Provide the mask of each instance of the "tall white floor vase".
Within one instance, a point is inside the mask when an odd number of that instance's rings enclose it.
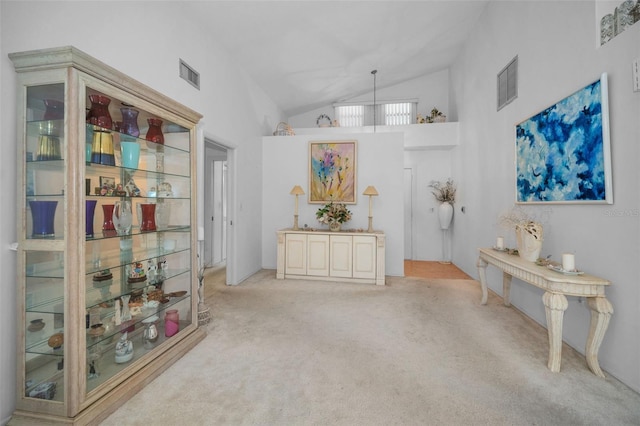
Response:
[[[440,224],[441,229],[443,233],[442,244],[442,255],[443,261],[441,262],[446,264],[451,263],[450,242],[449,229],[452,221],[453,215],[454,210],[452,204],[444,202],[439,205],[438,211],[438,216]]]
[[[444,202],[440,204],[438,211],[438,215],[440,224],[442,230],[448,230],[451,224],[453,216],[453,206],[448,202]]]

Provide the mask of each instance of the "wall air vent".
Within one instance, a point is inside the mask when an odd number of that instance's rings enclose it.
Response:
[[[200,74],[187,64],[181,58],[179,61],[179,73],[181,78],[182,78],[199,90],[200,88]]]
[[[498,73],[497,78],[497,110],[500,110],[517,98],[518,94],[517,78],[518,64],[518,57],[516,56],[509,64]]]

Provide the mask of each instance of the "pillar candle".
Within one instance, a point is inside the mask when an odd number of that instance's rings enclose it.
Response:
[[[568,253],[564,253],[563,255],[562,253],[562,267],[564,271],[574,271],[575,269],[575,256],[572,254]]]
[[[504,238],[502,237],[497,237],[496,246],[497,249],[504,249]]]

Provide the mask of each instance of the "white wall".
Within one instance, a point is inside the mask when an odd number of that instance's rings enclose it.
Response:
[[[403,194],[401,189],[403,184],[403,133],[325,134],[290,136],[272,136],[263,138],[262,190],[263,194],[262,215],[262,250],[263,268],[275,269],[277,248],[276,239],[276,230],[292,227],[295,204],[295,197],[289,194],[294,185],[301,185],[306,194],[299,197],[299,227],[306,225],[315,228],[327,227],[317,221],[315,214],[322,204],[308,204],[308,193],[309,141],[334,141],[357,140],[357,203],[346,205],[352,213],[352,220],[342,227],[368,229],[368,217],[369,197],[361,194],[368,185],[374,185],[380,195],[373,198],[373,228],[383,230],[386,236],[386,275],[404,276]]]
[[[446,123],[420,124],[401,126],[377,126],[377,134],[399,132],[403,133],[404,145],[404,168],[412,168],[414,176],[411,190],[413,195],[412,240],[413,246],[410,254],[403,251],[405,259],[424,260],[442,260],[442,233],[439,227],[436,210],[438,204],[434,198],[428,185],[433,180],[443,181],[450,177],[456,178],[452,173],[453,152],[459,144],[459,128],[458,123],[448,122]],[[296,136],[304,135],[316,137],[333,139],[343,134],[368,133],[373,133],[373,125],[359,128],[296,128]],[[450,233],[456,232],[453,227]]]
[[[418,99],[418,112],[425,116],[429,115],[432,108],[436,107],[448,116],[454,112],[450,109],[448,88],[449,84],[449,69],[436,72],[389,87],[377,88],[376,97],[377,102],[405,99]],[[305,113],[288,117],[288,124],[295,128],[304,128],[315,127],[317,118],[324,113],[335,120],[334,106],[330,104]],[[373,102],[373,91],[348,99],[336,100],[336,102],[355,102],[360,101]],[[371,82],[373,88],[373,78]]]
[[[631,62],[640,55],[640,24],[635,25],[601,48],[596,43],[595,7],[593,1],[553,2],[495,2],[490,4],[467,43],[451,74],[452,90],[460,124],[460,147],[455,150],[454,173],[461,183],[459,194],[460,205],[466,205],[467,214],[462,215],[456,210],[454,245],[454,262],[476,278],[477,247],[491,246],[500,231],[496,225],[498,216],[515,202],[514,125],[518,123],[595,80],[604,72],[609,73],[609,91],[614,197],[614,205],[565,205],[529,206],[528,211],[543,217],[545,236],[542,254],[558,259],[563,251],[575,252],[577,267],[595,275],[612,280],[607,295],[615,310],[599,354],[600,366],[636,390],[640,390],[640,301],[638,260],[640,256],[640,200],[638,162],[640,155],[638,144],[640,116],[640,94],[632,91]],[[569,307],[564,316],[563,340],[584,354],[590,316],[587,305],[569,297]],[[496,74],[517,54],[519,58],[519,96],[511,105],[496,113]],[[546,324],[541,291],[514,279],[511,294],[513,304],[540,323]],[[501,274],[490,266],[487,272],[490,288],[501,295]],[[507,244],[515,247],[515,236],[509,232]]]
[[[72,45],[204,115],[202,130],[209,138],[236,148],[237,168],[235,172],[237,195],[233,209],[236,234],[236,280],[240,281],[261,268],[261,248],[258,242],[261,234],[261,187],[255,184],[262,178],[262,136],[270,133],[281,119],[281,113],[256,85],[235,64],[229,54],[220,48],[214,39],[208,38],[206,29],[189,17],[188,5],[183,2],[43,2],[15,2],[1,1],[0,6],[0,76],[1,80],[0,115],[0,186],[4,189],[6,209],[0,209],[0,220],[5,226],[0,227],[0,268],[4,277],[0,302],[0,319],[4,330],[0,337],[0,423],[4,423],[13,411],[15,403],[15,345],[16,315],[15,308],[16,288],[15,253],[8,250],[9,243],[16,240],[16,205],[15,173],[16,149],[15,74],[7,54],[11,52],[68,45]],[[201,91],[196,90],[178,77],[178,61],[180,57],[201,73]]]

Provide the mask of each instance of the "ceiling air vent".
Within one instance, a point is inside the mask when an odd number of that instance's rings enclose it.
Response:
[[[500,110],[517,98],[518,94],[517,81],[518,57],[516,56],[509,64],[498,73],[497,78],[497,110]]]
[[[200,88],[200,74],[187,64],[180,58],[179,65],[179,73],[181,78],[182,78],[199,90]]]

